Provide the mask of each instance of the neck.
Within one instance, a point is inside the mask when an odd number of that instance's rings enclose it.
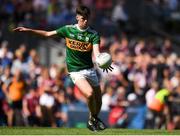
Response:
[[[84,27],[80,27],[77,23],[77,28],[81,31],[86,31],[89,27],[88,26],[83,28]]]

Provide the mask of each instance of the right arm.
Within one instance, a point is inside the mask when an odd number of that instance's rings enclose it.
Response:
[[[13,31],[18,32],[28,32],[42,36],[47,37],[53,36],[57,34],[58,33],[54,30],[55,31],[49,31],[39,30],[33,29],[22,27],[18,27],[14,29],[13,30]]]

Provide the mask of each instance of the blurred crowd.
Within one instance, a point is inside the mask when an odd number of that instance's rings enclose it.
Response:
[[[53,29],[63,25],[68,24],[75,23],[75,10],[78,4],[84,4],[91,8],[92,12],[91,20],[94,28],[95,28],[103,34],[106,35],[117,33],[122,30],[127,32],[132,31],[136,31],[136,33],[143,31],[152,27],[166,29],[172,32],[171,27],[177,23],[170,23],[171,20],[180,20],[180,13],[179,15],[180,8],[180,4],[178,0],[146,0],[142,1],[120,0],[0,0],[0,27],[9,24],[9,27],[20,26],[24,26],[34,28],[38,28]],[[100,30],[100,26],[105,28]],[[135,30],[139,29],[138,32]]]
[[[95,66],[99,77],[102,90],[102,102],[102,111],[108,112],[108,123],[110,127],[143,129],[141,128],[155,128],[180,129],[180,57],[174,49],[174,44],[169,38],[159,38],[155,36],[141,38],[136,35],[128,35],[129,30],[139,26],[138,19],[135,26],[130,23],[133,19],[126,6],[131,0],[66,0],[0,0],[0,30],[4,29],[4,26],[8,24],[10,28],[16,26],[23,26],[42,29],[50,29],[59,27],[66,24],[75,23],[75,9],[77,5],[82,3],[94,9],[92,15],[91,24],[102,34],[101,39],[101,52],[105,51],[110,53],[112,57],[114,70],[110,73],[103,73],[102,70]],[[65,64],[54,64],[48,67],[41,64],[38,52],[35,48],[27,49],[28,45],[24,43],[20,44],[18,48],[14,49],[12,45],[3,37],[3,33],[0,34],[4,39],[0,39],[0,126],[46,126],[57,127],[66,126],[68,121],[68,111],[76,109],[83,110],[87,108],[85,99],[76,86],[72,82],[67,73]],[[151,18],[141,18],[143,21],[139,24],[149,26],[145,23],[152,23],[151,20],[162,22],[169,19],[173,15],[178,19],[178,14],[170,14],[179,10],[179,0],[145,0],[146,10]],[[138,29],[135,34],[140,32],[143,29]],[[120,37],[120,32],[123,32]]]
[[[1,73],[0,104],[0,125],[17,126],[31,125],[44,126],[59,126],[67,121],[67,105],[76,101],[73,95],[73,86],[68,77],[66,71],[65,67],[58,68],[55,64],[50,67],[45,67],[39,63],[39,58],[36,50],[32,49],[29,51],[26,50],[26,45],[22,44],[20,47],[13,52],[8,48],[8,42],[4,41],[1,45],[0,54],[1,62],[0,69]]]
[[[153,38],[141,39],[127,39],[127,37],[123,37],[119,40],[115,40],[108,46],[105,44],[107,39],[102,38],[102,45],[103,50],[108,49],[112,56],[113,60],[113,67],[115,68],[113,72],[106,75],[102,73],[102,85],[104,92],[102,99],[103,101],[102,110],[110,110],[109,121],[111,126],[140,129],[141,128],[163,128],[172,129],[174,128],[179,129],[180,121],[180,80],[180,57],[173,50],[172,42],[168,39],[165,39],[160,42]]]

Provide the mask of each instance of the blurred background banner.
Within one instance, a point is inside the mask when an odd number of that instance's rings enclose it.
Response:
[[[72,82],[68,75],[65,65],[65,41],[56,37],[47,39],[35,35],[20,33],[13,33],[12,29],[19,26],[23,26],[36,29],[49,30],[54,30],[64,25],[72,24],[76,24],[75,13],[76,5],[83,4],[89,7],[92,12],[90,20],[90,25],[101,34],[101,42],[100,47],[102,52],[108,52],[112,55],[114,71],[110,73],[103,73],[100,69],[95,66],[100,80],[103,95],[102,98],[103,102],[101,116],[109,127],[138,129],[151,128],[180,129],[180,24],[180,0],[0,0],[0,99],[0,126],[43,126],[60,127],[64,126],[69,127],[86,127],[86,123],[88,112],[85,99],[78,89]]]

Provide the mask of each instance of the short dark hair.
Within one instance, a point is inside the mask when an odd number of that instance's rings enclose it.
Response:
[[[89,17],[91,13],[90,14],[90,9],[87,7],[83,5],[79,5],[76,9],[76,14],[78,14],[84,17],[85,18],[89,18]]]

